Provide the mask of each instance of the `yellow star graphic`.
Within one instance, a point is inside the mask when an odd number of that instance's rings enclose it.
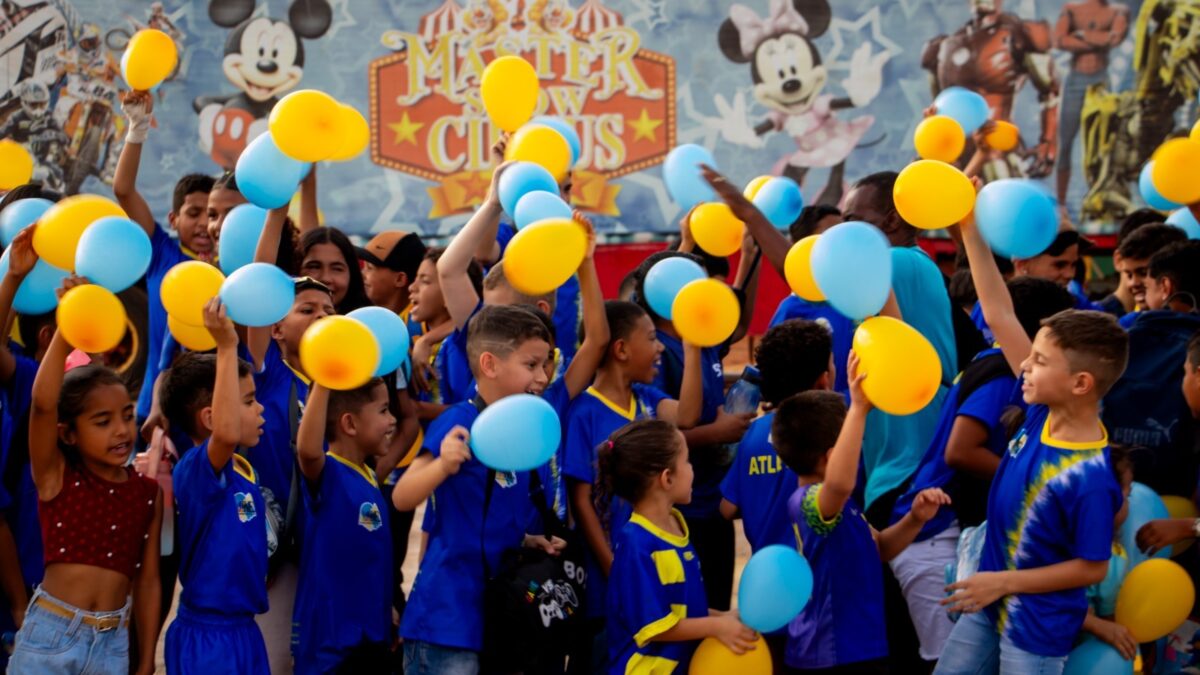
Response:
[[[664,119],[650,119],[647,108],[643,108],[638,119],[629,121],[629,124],[634,131],[634,141],[643,138],[652,142],[656,142],[656,129],[663,124]]]
[[[406,110],[403,114],[401,121],[387,124],[395,132],[394,144],[398,145],[404,142],[408,142],[417,145],[416,134],[426,123],[412,122]]]

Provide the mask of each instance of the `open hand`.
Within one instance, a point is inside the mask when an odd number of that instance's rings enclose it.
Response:
[[[939,602],[952,612],[970,613],[981,611],[1006,595],[1006,577],[1004,572],[979,572],[964,580],[946,586],[947,591],[954,593]]]

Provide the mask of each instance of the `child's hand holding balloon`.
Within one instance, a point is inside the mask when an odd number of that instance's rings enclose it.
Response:
[[[32,270],[38,261],[38,256],[33,247],[33,235],[37,226],[36,223],[21,231],[10,244],[9,257],[9,272],[19,281],[24,279]]]
[[[205,305],[203,312],[204,326],[215,340],[219,349],[235,349],[238,344],[238,336],[235,326],[228,316],[226,308],[218,296],[214,296]]]
[[[742,623],[734,610],[726,613],[718,613],[713,617],[718,625],[714,636],[729,649],[736,654],[740,655],[756,648],[755,643],[758,637],[756,632]]]
[[[442,442],[438,462],[447,476],[454,475],[458,473],[462,465],[472,457],[468,447],[469,431],[461,426],[457,426],[446,435]]]

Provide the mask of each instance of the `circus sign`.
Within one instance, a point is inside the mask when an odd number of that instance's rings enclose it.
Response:
[[[421,18],[416,33],[390,29],[382,35],[381,43],[393,53],[370,63],[371,157],[375,163],[437,183],[427,189],[432,198],[431,219],[470,210],[484,199],[494,163],[489,151],[501,132],[489,123],[479,95],[480,78],[487,64],[502,55],[516,54],[533,64],[542,83],[536,114],[558,116],[574,126],[582,141],[582,153],[573,175],[572,201],[581,208],[606,215],[619,215],[615,199],[620,187],[609,180],[661,163],[676,142],[675,63],[670,56],[642,49],[639,33],[624,24],[622,16],[596,0],[572,8],[566,0],[471,0],[466,7],[451,0]]]

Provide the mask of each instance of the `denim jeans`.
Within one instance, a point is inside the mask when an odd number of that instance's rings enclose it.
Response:
[[[404,671],[406,675],[477,675],[479,671],[479,654],[468,650],[442,646],[420,641],[405,641],[404,646]]]
[[[1061,675],[1066,663],[1066,657],[1045,657],[1022,650],[1012,643],[1006,636],[1002,636],[988,617],[982,613],[962,614],[951,632],[934,673],[940,675]]]
[[[129,600],[122,609],[112,612],[85,612],[49,595],[39,587],[35,592],[28,608],[24,622],[15,639],[15,648],[9,662],[8,673],[18,675],[26,673],[40,675],[127,675],[130,662],[128,622],[131,608]],[[116,628],[104,630],[85,624],[84,619],[89,618],[117,618]],[[74,618],[62,616],[38,604],[44,598],[61,608],[74,613]]]

